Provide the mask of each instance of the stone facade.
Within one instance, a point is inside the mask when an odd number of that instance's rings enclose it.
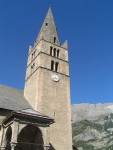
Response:
[[[3,150],[33,150],[31,149],[40,150],[48,150],[50,149],[50,145],[49,143],[50,139],[49,138],[50,136],[49,127],[54,121],[52,118],[48,117],[37,112],[31,109],[27,109],[25,110],[17,111],[10,113],[10,115],[4,119],[3,123],[2,124],[2,132],[1,130],[2,136],[1,141],[1,145],[0,149]]]
[[[34,44],[33,49],[31,46],[29,47],[28,60],[27,64],[25,86],[24,91],[19,90],[9,87],[0,84],[0,150],[33,150],[72,150],[72,140],[71,117],[70,92],[70,80],[69,71],[68,50],[68,46],[67,41],[62,45],[60,45],[60,41],[58,35],[57,30],[52,13],[51,8],[49,8],[48,12],[38,36]]]
[[[33,49],[31,46],[29,49],[28,60],[26,74],[26,79],[24,93],[25,98],[26,98],[34,109],[41,112],[42,113],[51,117],[55,119],[55,123],[51,125],[50,130],[50,143],[55,150],[72,150],[72,139],[71,118],[70,96],[70,83],[69,70],[68,53],[68,49],[67,42],[65,42],[61,47],[55,25],[53,16],[50,7],[49,10],[45,19],[38,37],[35,43]],[[58,79],[51,79],[55,77]]]

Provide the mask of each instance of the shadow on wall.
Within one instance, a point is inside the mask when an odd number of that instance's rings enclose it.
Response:
[[[50,149],[48,150],[55,150],[55,149],[51,144],[50,142]]]
[[[73,150],[78,150],[74,145],[73,146]]]

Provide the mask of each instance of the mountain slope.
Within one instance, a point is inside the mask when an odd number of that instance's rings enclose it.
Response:
[[[73,124],[72,122],[73,128],[73,142],[76,147],[80,149],[78,150],[113,150],[113,104],[95,104],[97,105],[89,104],[81,104],[77,105],[73,105],[72,108],[72,116]]]

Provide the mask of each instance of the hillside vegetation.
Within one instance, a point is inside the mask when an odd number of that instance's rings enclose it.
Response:
[[[90,110],[90,103],[88,106],[88,108],[86,106],[84,106],[85,107],[87,108],[82,110],[84,111],[79,111],[78,107],[77,110],[75,105],[73,109],[72,107],[72,115],[74,119],[73,120],[72,126],[73,128],[73,144],[80,150],[113,150],[113,114],[111,109],[108,109],[107,111],[106,106],[104,106],[102,105],[103,108],[101,109],[103,110],[102,113],[100,110],[101,108],[97,106],[97,108],[94,105],[94,110],[91,109],[93,109],[92,105]],[[98,109],[100,109],[99,110],[95,112],[95,116],[93,113],[91,118],[91,112],[94,112],[95,109]],[[105,107],[105,112],[103,112],[104,110],[103,107],[104,109]],[[87,116],[86,110],[88,113],[88,114]],[[84,105],[82,103],[82,108],[83,106]],[[89,107],[89,112],[88,111],[88,109]],[[85,113],[86,115],[86,116],[84,115]],[[76,108],[76,112],[75,110]],[[90,116],[89,113],[90,112]],[[80,108],[80,105],[79,106]]]

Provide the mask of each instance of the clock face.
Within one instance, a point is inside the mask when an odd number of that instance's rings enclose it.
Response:
[[[59,80],[59,79],[58,75],[54,74],[52,76],[53,81],[58,82]]]

